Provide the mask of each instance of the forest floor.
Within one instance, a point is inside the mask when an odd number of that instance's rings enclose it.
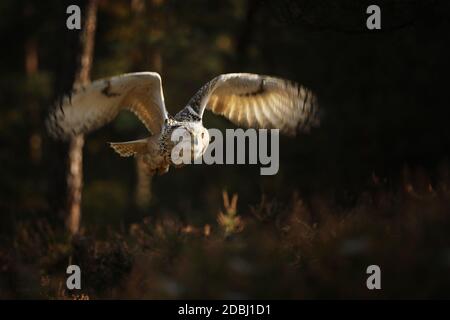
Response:
[[[217,213],[217,223],[197,226],[182,223],[176,217],[146,218],[122,231],[111,231],[105,236],[99,237],[85,230],[82,235],[71,238],[44,220],[23,222],[16,225],[15,239],[0,246],[0,298],[77,299],[122,298],[148,299],[205,298],[283,298],[294,299],[313,298],[450,298],[450,292],[450,241],[450,180],[446,170],[435,184],[431,184],[427,178],[414,176],[406,180],[394,190],[378,178],[373,176],[373,190],[359,194],[355,205],[349,208],[338,207],[332,200],[319,196],[304,199],[295,193],[288,204],[262,198],[260,204],[237,212],[238,197],[223,193],[223,210]],[[69,264],[78,264],[82,271],[82,290],[67,290],[66,285],[66,269]],[[381,268],[382,290],[367,290],[367,267],[374,264]]]

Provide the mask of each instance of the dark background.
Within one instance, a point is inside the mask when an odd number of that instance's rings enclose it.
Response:
[[[258,166],[229,165],[193,166],[170,170],[168,174],[153,178],[151,205],[139,210],[134,203],[136,168],[133,159],[120,159],[104,142],[131,140],[145,136],[145,130],[133,115],[123,114],[111,124],[87,136],[84,149],[83,228],[85,235],[111,243],[111,234],[131,235],[130,228],[150,221],[151,229],[170,218],[182,226],[201,227],[208,224],[219,233],[217,214],[222,208],[222,189],[239,195],[238,211],[244,219],[253,219],[254,207],[268,213],[262,227],[246,228],[250,236],[270,237],[266,224],[277,225],[278,212],[294,212],[293,199],[299,199],[308,212],[305,222],[313,228],[322,227],[325,239],[339,231],[346,216],[364,216],[362,224],[370,230],[376,224],[373,241],[382,243],[388,229],[403,225],[406,218],[401,212],[415,212],[414,223],[433,215],[426,210],[439,212],[438,222],[418,223],[409,232],[398,230],[392,234],[399,249],[387,254],[391,242],[375,250],[387,261],[404,251],[401,242],[412,241],[411,255],[397,263],[405,268],[417,262],[418,270],[410,272],[413,279],[432,262],[436,243],[427,237],[441,229],[437,241],[448,260],[448,161],[450,142],[450,128],[448,124],[449,38],[450,8],[446,1],[376,1],[382,11],[382,31],[370,31],[365,28],[367,1],[260,1],[256,0],[196,1],[143,1],[145,10],[132,9],[141,1],[102,0],[99,5],[92,80],[127,72],[161,69],[166,105],[170,113],[176,113],[203,84],[219,74],[230,72],[249,72],[273,75],[297,81],[315,91],[324,112],[321,126],[307,135],[281,138],[279,173],[274,176],[260,177]],[[0,51],[0,239],[3,244],[4,286],[4,297],[24,297],[19,284],[23,276],[15,268],[32,265],[37,275],[63,274],[64,264],[76,251],[64,235],[63,214],[57,210],[64,201],[65,144],[50,140],[45,131],[44,120],[56,97],[70,88],[72,79],[68,76],[76,66],[77,32],[65,29],[66,1],[22,1],[1,2],[0,31],[3,45]],[[251,285],[237,290],[235,297],[332,297],[365,296],[364,291],[339,289],[346,278],[346,260],[324,260],[306,253],[323,273],[318,279],[301,269],[266,288]],[[33,229],[39,239],[49,231],[35,230],[38,220],[59,235],[50,241],[67,245],[55,262],[41,261],[53,252],[46,239],[42,253],[28,256],[19,230]],[[232,245],[225,241],[215,253],[186,253],[181,249],[167,248],[168,261],[190,265],[186,257],[211,260],[220,265]],[[172,295],[156,291],[136,297],[226,297],[226,278],[220,271],[210,277],[221,284],[214,293],[205,288]],[[417,296],[448,296],[446,285],[430,272]],[[275,265],[270,255],[253,258],[259,265],[261,280],[283,272],[285,264]],[[394,284],[386,297],[414,296],[407,280],[396,282],[393,272]],[[226,120],[209,113],[204,120],[206,127],[234,127]],[[185,276],[170,275],[187,286],[200,274],[214,268],[208,265]],[[321,241],[319,250],[334,252],[332,238]],[[347,230],[359,230],[364,239],[369,232],[358,223],[349,223]],[[306,274],[301,282],[299,294],[288,283]],[[272,252],[257,240],[253,240],[262,252]],[[160,279],[160,269],[152,264],[154,278]],[[288,247],[297,240],[300,247],[306,242],[296,239],[283,242]],[[105,281],[107,288],[115,287],[118,283]],[[182,248],[195,246],[180,240]],[[137,269],[134,261],[125,273]],[[275,205],[265,210],[266,200]],[[105,288],[95,289],[92,297]]]

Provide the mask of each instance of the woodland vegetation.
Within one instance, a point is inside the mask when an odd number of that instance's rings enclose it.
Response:
[[[381,1],[382,31],[365,30],[366,1],[259,1],[88,0],[79,2],[85,24],[91,11],[95,24],[90,41],[86,32],[66,29],[66,8],[77,1],[43,1],[19,0],[0,2],[0,32],[4,46],[0,53],[0,298],[85,299],[112,298],[449,298],[450,286],[450,128],[448,124],[449,8],[447,1]],[[247,72],[275,75],[301,83],[315,90],[324,113],[321,126],[307,135],[280,138],[280,169],[276,176],[261,176],[257,165],[188,166],[148,180],[139,161],[119,158],[108,146],[106,141],[125,141],[145,136],[145,129],[133,115],[124,113],[110,125],[74,142],[57,142],[48,137],[44,124],[49,108],[76,83],[132,71],[158,71],[162,77],[168,112],[179,110],[202,85],[220,73]],[[67,265],[78,264],[82,271],[82,290],[69,291],[65,286]],[[382,269],[382,290],[366,290],[366,268],[375,263]],[[205,126],[223,130],[233,125],[218,116],[206,115]],[[78,153],[78,176],[70,180],[71,149]],[[91,56],[90,66],[83,65],[81,56]]]

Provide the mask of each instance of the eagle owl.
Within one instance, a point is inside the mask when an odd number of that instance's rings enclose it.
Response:
[[[239,126],[272,129],[279,129],[282,134],[295,135],[298,131],[306,132],[319,123],[318,108],[315,95],[307,88],[286,80],[268,76],[245,73],[233,73],[220,75],[205,84],[175,116],[170,116],[166,110],[160,74],[153,72],[137,72],[95,81],[88,85],[75,89],[70,95],[63,98],[59,106],[51,111],[47,120],[47,128],[52,136],[63,139],[82,133],[87,133],[112,121],[120,111],[126,109],[132,111],[146,127],[151,135],[146,139],[109,144],[121,157],[141,156],[148,167],[149,174],[167,172],[172,163],[170,157],[173,146],[171,135],[176,128],[182,128],[193,137],[194,148],[200,156],[205,152],[209,142],[208,130],[203,126],[202,118],[205,109],[224,116]]]

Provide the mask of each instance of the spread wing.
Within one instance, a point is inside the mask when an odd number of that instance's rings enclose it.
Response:
[[[202,117],[205,108],[224,116],[237,125],[260,128],[277,129],[284,133],[294,135],[299,131],[309,131],[310,127],[319,125],[318,107],[315,95],[308,89],[298,84],[286,80],[268,76],[244,73],[221,74],[201,88],[188,104],[186,111]]]
[[[100,127],[113,120],[121,110],[127,109],[136,114],[152,134],[156,134],[160,132],[164,122],[168,117],[165,106],[160,74],[153,72],[141,72],[137,73],[131,73],[95,81],[88,85],[74,90],[70,95],[63,98],[60,105],[55,107],[50,113],[47,122],[47,127],[51,135],[60,138],[66,138],[77,134],[89,132]]]

